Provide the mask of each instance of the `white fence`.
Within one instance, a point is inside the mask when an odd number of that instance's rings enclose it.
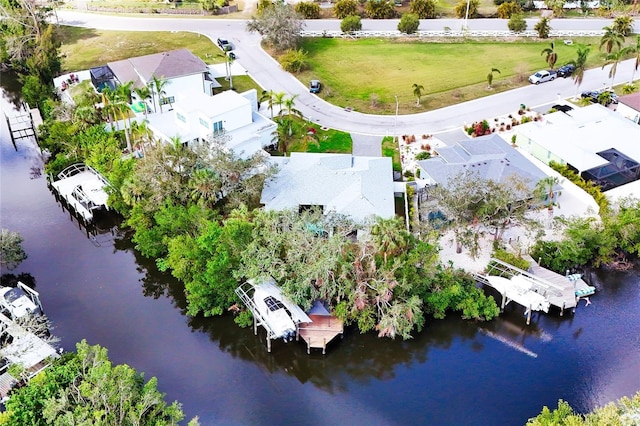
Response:
[[[425,38],[431,38],[452,37],[456,38],[465,37],[486,37],[490,38],[511,37],[538,37],[538,31],[530,30],[518,33],[509,30],[501,31],[446,30],[438,31],[418,31],[414,34],[405,34],[398,31],[358,31],[350,33],[346,33],[336,30],[327,30],[319,31],[301,31],[300,35],[304,37],[354,38],[394,38],[398,37]],[[590,36],[602,36],[605,30],[550,30],[549,37],[567,37]]]

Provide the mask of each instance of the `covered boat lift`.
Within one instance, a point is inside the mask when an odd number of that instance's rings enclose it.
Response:
[[[312,321],[302,309],[287,298],[276,284],[274,278],[269,278],[257,282],[254,280],[249,280],[238,287],[235,291],[245,305],[252,313],[254,320],[254,334],[257,334],[257,330],[258,326],[263,326],[267,332],[267,346],[268,352],[271,352],[271,340],[283,337],[278,331],[280,327],[275,323],[273,319],[260,310],[255,302],[254,297],[257,290],[280,302],[288,312],[296,328],[296,335],[299,335],[299,323],[311,323]]]

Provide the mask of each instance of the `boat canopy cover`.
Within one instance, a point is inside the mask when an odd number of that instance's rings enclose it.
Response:
[[[277,286],[273,278],[268,278],[257,284],[253,280],[249,280],[249,283],[253,286],[255,290],[259,289],[266,294],[282,302],[282,303],[289,312],[294,323],[310,323],[312,321],[300,307],[291,301],[282,293],[281,288]]]

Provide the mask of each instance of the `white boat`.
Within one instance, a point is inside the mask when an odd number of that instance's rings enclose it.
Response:
[[[42,312],[39,302],[39,294],[19,281],[17,287],[0,287],[0,306],[3,311],[7,311],[12,319],[16,319],[24,317],[31,314],[40,315]]]
[[[255,286],[255,291],[253,296],[254,302],[256,308],[270,328],[275,338],[282,338],[287,342],[293,339],[295,336],[296,327],[288,310],[275,292],[271,291],[271,286],[263,286]]]
[[[530,279],[522,275],[515,275],[509,279],[498,276],[487,276],[489,284],[509,299],[514,301],[528,309],[535,311],[544,311],[545,313],[549,311],[550,303],[548,299],[543,295],[539,293],[537,288]]]

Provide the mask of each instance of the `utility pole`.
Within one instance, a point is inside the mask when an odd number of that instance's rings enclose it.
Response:
[[[398,96],[397,94],[395,95],[396,105],[395,119],[394,126],[394,143],[396,142],[397,132],[397,127],[398,113],[399,105]]]
[[[470,0],[467,0],[466,10],[464,22],[464,31],[467,31],[468,29],[468,18],[470,6]]]

